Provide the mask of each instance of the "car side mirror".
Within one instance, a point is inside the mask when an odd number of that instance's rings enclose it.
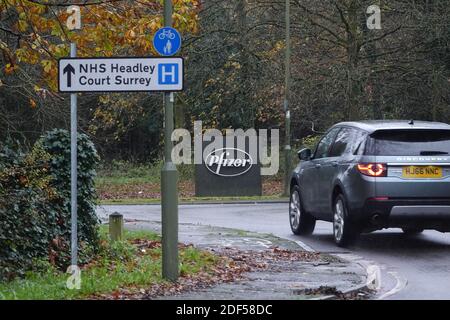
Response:
[[[311,149],[307,148],[306,148],[304,149],[303,149],[298,152],[298,156],[300,160],[305,161],[309,161],[311,159],[312,153]]]

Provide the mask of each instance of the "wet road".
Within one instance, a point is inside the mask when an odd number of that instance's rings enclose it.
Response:
[[[444,234],[434,231],[425,231],[422,235],[406,237],[399,229],[391,229],[363,235],[357,244],[347,249],[338,248],[334,244],[332,238],[332,228],[330,223],[318,222],[314,234],[307,237],[294,236],[291,232],[289,226],[287,209],[289,205],[282,203],[273,203],[269,204],[235,204],[181,205],[179,211],[179,222],[217,226],[273,234],[279,237],[302,242],[316,251],[341,254],[350,259],[381,268],[381,288],[377,298],[394,299],[450,299],[450,234]],[[161,209],[159,205],[134,205],[130,206],[103,206],[98,209],[99,216],[103,217],[115,211],[122,213],[125,218],[149,221],[160,221]]]

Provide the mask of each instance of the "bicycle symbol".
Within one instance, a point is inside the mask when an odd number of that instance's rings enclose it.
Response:
[[[175,34],[169,30],[163,30],[158,36],[160,40],[165,40],[163,39],[167,38],[171,40],[175,39]]]
[[[180,50],[181,44],[181,37],[178,32],[179,31],[169,27],[165,27],[160,29],[155,33],[153,41],[154,47],[159,54],[163,56],[169,56],[174,54]]]

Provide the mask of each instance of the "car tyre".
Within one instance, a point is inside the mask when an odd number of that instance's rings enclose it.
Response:
[[[333,235],[335,243],[340,247],[345,247],[354,243],[359,235],[358,229],[354,223],[350,220],[349,216],[346,202],[345,197],[340,193],[335,199],[333,205]]]
[[[313,233],[316,223],[316,219],[312,215],[305,211],[301,198],[300,189],[296,184],[292,189],[291,192],[289,208],[289,219],[292,232],[297,235],[309,235]]]

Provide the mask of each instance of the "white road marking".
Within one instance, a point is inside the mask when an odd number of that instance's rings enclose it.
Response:
[[[362,257],[351,253],[349,254],[334,254],[334,255],[346,260],[351,261],[358,264],[366,270],[366,283],[368,288],[372,290],[380,291],[382,283],[381,267],[371,261],[367,261]],[[378,297],[377,300],[381,300],[396,294],[405,288],[407,284],[407,279],[399,276],[397,272],[386,272],[390,275],[396,280],[396,284],[394,288]],[[298,240],[294,241],[301,247],[305,250],[309,252],[316,252],[316,251],[304,243]]]
[[[336,254],[336,256],[345,260],[350,261],[357,264],[366,271],[365,279],[366,287],[371,290],[379,292],[381,289],[383,280],[382,275],[382,266],[376,264],[372,261],[366,260],[362,257],[352,253],[347,254]],[[404,288],[399,288],[401,289],[391,294],[393,294],[399,291]]]
[[[399,292],[405,288],[407,284],[407,279],[400,277],[397,272],[387,272],[396,279],[396,285],[394,288],[387,292],[377,298],[377,300],[382,300],[395,294]]]
[[[298,240],[294,240],[294,242],[298,244],[301,248],[308,252],[317,252],[309,246],[307,245],[303,242]],[[292,239],[286,238],[287,239],[292,241]]]

